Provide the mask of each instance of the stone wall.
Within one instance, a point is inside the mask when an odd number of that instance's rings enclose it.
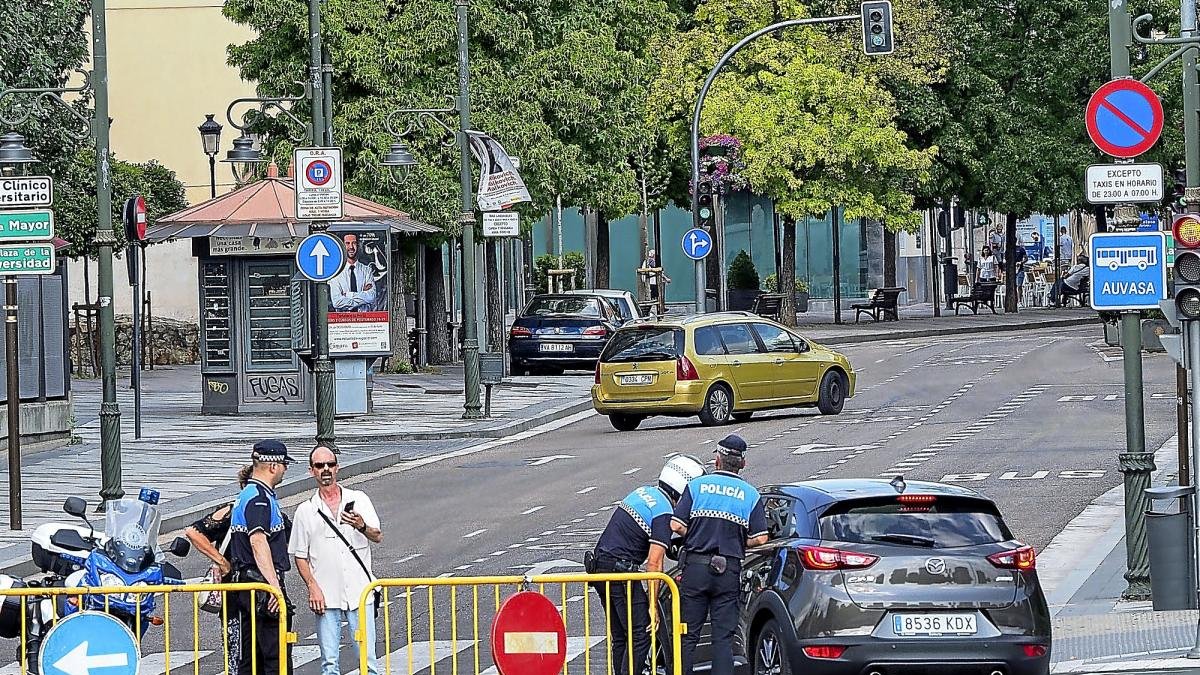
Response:
[[[199,329],[196,323],[154,316],[152,329],[144,338],[149,349],[147,356],[156,365],[194,364],[199,362]],[[88,325],[84,323],[81,328],[84,338],[83,343],[85,347],[80,355],[80,342],[73,325],[72,332],[71,352],[76,374],[87,376],[91,371],[92,352],[99,343],[99,330],[98,321],[93,320],[93,334],[87,334]],[[119,315],[115,317],[116,331],[116,346],[118,366],[131,366],[131,348],[133,341],[131,316]],[[87,349],[90,337],[94,349]]]

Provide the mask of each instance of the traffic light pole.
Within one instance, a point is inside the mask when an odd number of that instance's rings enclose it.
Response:
[[[1187,213],[1200,212],[1200,163],[1200,88],[1197,81],[1197,62],[1196,49],[1190,48],[1183,52],[1183,95],[1185,150],[1185,186],[1184,195]],[[1190,452],[1190,439],[1195,439],[1195,434],[1189,434],[1188,379],[1187,370],[1182,364],[1176,364],[1178,449],[1179,458],[1179,485],[1190,485],[1195,479],[1188,460]],[[1195,34],[1197,26],[1196,8],[1194,0],[1181,0],[1181,36],[1187,38]]]
[[[784,21],[773,24],[752,33],[738,42],[723,55],[709,73],[699,93],[693,112],[690,130],[691,150],[691,185],[697,196],[700,182],[699,159],[699,132],[701,111],[709,90],[715,79],[727,62],[746,45],[763,36],[786,28],[796,26],[857,21],[863,18],[861,14],[827,17],[817,17]],[[695,295],[695,309],[697,313],[705,313],[706,286],[704,261],[700,260],[695,263],[696,288]],[[692,203],[693,224],[700,223],[699,208],[699,200],[693,196]]]

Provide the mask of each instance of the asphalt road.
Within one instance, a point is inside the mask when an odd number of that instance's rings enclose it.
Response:
[[[756,484],[823,478],[894,477],[967,484],[997,501],[1016,537],[1041,548],[1093,499],[1121,482],[1116,456],[1124,447],[1122,363],[1096,345],[1097,333],[1091,328],[924,339],[857,345],[844,349],[859,374],[857,391],[840,416],[821,416],[814,410],[766,413],[743,425],[707,429],[693,419],[652,418],[636,432],[616,433],[605,418],[586,413],[513,438],[461,448],[345,482],[370,494],[382,519],[386,541],[374,549],[374,568],[379,577],[452,577],[582,571],[578,563],[606,523],[612,505],[636,486],[654,482],[666,454],[691,452],[708,461],[714,441],[736,430],[752,445],[744,477]],[[388,674],[409,673],[407,642],[413,642],[413,673],[433,661],[437,671],[458,667],[472,672],[490,667],[487,630],[495,605],[494,588],[449,590],[420,587],[409,596],[393,591],[379,650],[393,653]],[[1147,448],[1154,451],[1171,436],[1174,426],[1174,364],[1164,354],[1145,358]],[[546,591],[566,608],[570,655],[577,656],[604,637],[597,599],[577,583]],[[297,574],[288,579],[289,595],[299,604],[297,666],[302,675],[318,673],[313,621]],[[171,662],[192,671],[190,617],[185,628],[173,630],[171,650],[184,651]],[[219,651],[220,635],[211,617],[201,615],[200,646]],[[605,666],[602,645],[571,662],[577,672]],[[204,567],[195,553],[182,565],[187,576],[200,576]],[[219,654],[202,658],[201,672],[220,672]],[[354,669],[349,649],[343,649],[343,673]],[[155,675],[166,669],[160,664],[141,673]],[[285,501],[291,510],[304,496]],[[430,642],[430,606],[435,624]],[[484,644],[476,655],[474,637]]]

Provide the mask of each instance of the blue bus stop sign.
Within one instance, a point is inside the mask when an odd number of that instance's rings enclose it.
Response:
[[[40,672],[44,675],[138,675],[140,666],[140,651],[134,636],[128,627],[118,619],[101,612],[85,611],[71,615],[55,624],[45,636],[39,657]]]
[[[1166,297],[1166,260],[1165,237],[1162,232],[1125,232],[1121,233],[1095,233],[1089,240],[1091,267],[1091,307],[1100,311],[1158,309],[1159,301]]]
[[[682,241],[682,248],[686,256],[693,260],[702,260],[709,254],[712,249],[712,239],[710,234],[702,228],[694,228],[687,231],[684,235]]]
[[[328,281],[337,275],[342,269],[346,261],[346,256],[341,243],[336,237],[325,233],[317,233],[305,237],[297,248],[296,255],[296,264],[301,273],[310,280],[316,282]]]

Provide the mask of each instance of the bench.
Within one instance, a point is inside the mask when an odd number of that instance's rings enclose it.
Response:
[[[957,316],[962,306],[969,305],[973,313],[977,315],[980,305],[989,307],[993,314],[997,314],[995,307],[995,294],[999,284],[995,282],[978,282],[973,286],[970,294],[966,296],[956,296],[951,299],[951,304]]]
[[[777,321],[780,320],[784,295],[780,293],[764,293],[756,297],[751,310],[754,314]]]
[[[855,310],[855,323],[858,323],[862,314],[869,314],[875,323],[881,320],[887,321],[890,314],[891,320],[898,320],[898,297],[906,289],[898,288],[879,288],[874,290],[868,302],[851,304],[851,308]]]

